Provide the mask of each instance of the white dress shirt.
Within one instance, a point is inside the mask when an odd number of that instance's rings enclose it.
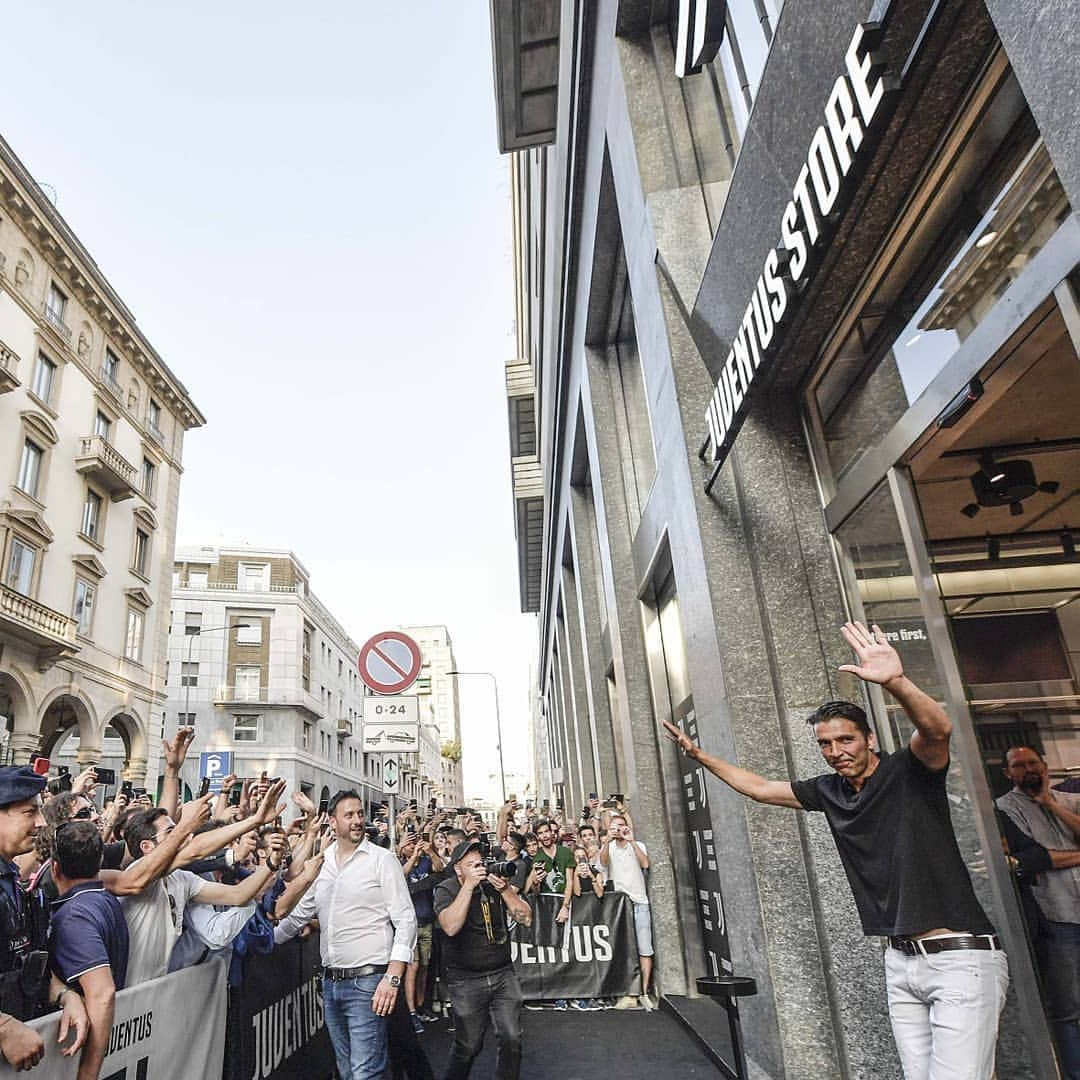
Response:
[[[291,914],[284,919],[275,930],[275,942],[280,943],[294,936],[313,918],[319,919],[322,964],[327,967],[346,968],[386,964],[391,961],[412,962],[417,933],[416,915],[401,866],[393,853],[370,843],[366,838],[339,866],[339,845],[335,842],[327,849],[319,876]]]

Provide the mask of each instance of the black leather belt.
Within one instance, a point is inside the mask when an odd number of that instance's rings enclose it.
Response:
[[[332,981],[344,981],[367,976],[386,973],[389,965],[384,964],[380,965],[366,965],[358,967],[346,968],[323,967],[323,977]]]
[[[920,939],[908,937],[888,937],[889,945],[909,956],[932,955],[948,951],[969,950],[1000,951],[1002,947],[998,938],[994,935],[966,935]]]

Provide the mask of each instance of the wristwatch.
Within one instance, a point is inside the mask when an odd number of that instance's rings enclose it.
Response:
[[[388,982],[390,986],[396,989],[400,987],[402,980],[400,975],[384,974],[384,979]]]

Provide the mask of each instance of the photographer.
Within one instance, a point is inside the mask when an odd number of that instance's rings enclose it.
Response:
[[[446,937],[444,944],[448,988],[455,1015],[455,1038],[444,1080],[464,1080],[481,1049],[490,1017],[494,1026],[498,1049],[496,1075],[500,1080],[516,1080],[520,1073],[522,993],[512,966],[506,914],[525,926],[531,925],[532,909],[496,871],[510,872],[505,864],[485,863],[478,841],[464,840],[456,847],[450,864],[456,875],[436,887],[434,906],[439,925]]]

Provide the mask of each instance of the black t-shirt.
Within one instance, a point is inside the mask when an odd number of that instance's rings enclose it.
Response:
[[[492,889],[486,889],[481,885],[474,889],[465,922],[456,935],[442,935],[443,952],[448,972],[459,971],[473,973],[494,971],[510,965],[511,958],[506,909],[499,895]],[[437,886],[434,895],[434,908],[436,917],[453,903],[461,891],[461,885],[456,874]],[[485,899],[489,920],[485,920]]]
[[[893,755],[882,754],[878,767],[858,793],[843,777],[833,772],[791,784],[796,797],[806,810],[825,812],[855,899],[865,935],[885,936],[916,935],[939,927],[984,935],[995,931],[976,898],[952,828],[946,789],[946,768],[936,772],[927,769],[908,746]]]

